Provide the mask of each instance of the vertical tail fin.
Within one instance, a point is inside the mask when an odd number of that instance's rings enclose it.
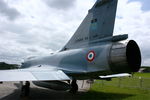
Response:
[[[87,15],[76,31],[75,33],[70,40],[64,47],[62,50],[62,51],[68,49],[80,48],[81,47],[86,46],[92,41],[108,37],[111,37],[113,34],[114,24],[116,15],[117,1],[119,0],[97,0],[93,7],[89,10]]]

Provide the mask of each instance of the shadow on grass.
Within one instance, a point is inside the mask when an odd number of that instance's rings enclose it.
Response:
[[[66,92],[55,91],[47,89],[39,88],[31,88],[30,95],[29,97],[20,97],[20,91],[19,89],[13,90],[15,91],[11,94],[9,94],[1,99],[0,100],[121,100],[127,98],[131,96],[134,96],[132,95],[127,94],[123,94],[107,93],[93,91],[85,92],[78,92],[77,94],[73,94]]]
[[[80,100],[120,100],[130,97],[135,95],[126,94],[123,94],[119,93],[121,94],[117,93],[108,93],[93,91],[88,91],[90,92],[82,93],[80,95]]]

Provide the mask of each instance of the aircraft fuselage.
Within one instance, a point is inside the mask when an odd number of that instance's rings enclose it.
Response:
[[[74,73],[77,77],[78,73],[80,76],[81,74],[85,76],[91,73],[97,75],[92,77],[96,77],[98,75],[106,74],[101,72],[110,72],[109,63],[109,53],[112,43],[108,42],[109,43],[103,43],[99,45],[82,48],[69,50],[64,51],[56,53],[57,54],[52,54],[48,56],[44,57],[39,57],[31,59],[28,61],[24,62],[24,63],[21,68],[22,68],[41,67],[50,65],[49,67],[53,66],[52,69],[56,69],[55,68],[62,70],[66,73],[74,76]],[[90,57],[91,55],[91,59]],[[81,76],[80,77],[81,79]]]
[[[44,57],[37,57],[25,62],[22,66],[22,68],[41,67],[51,67],[51,69],[54,69],[61,70],[67,74],[68,76],[73,77],[77,79],[83,79],[96,78],[101,75],[105,75],[119,73],[126,73],[135,72],[139,70],[141,62],[141,57],[139,48],[135,41],[131,40],[130,41],[126,43],[114,42],[105,42],[94,44],[95,45],[90,44],[90,46],[77,49],[73,49],[59,52],[55,54],[52,54],[48,56]],[[133,55],[131,57],[131,54],[135,54]]]

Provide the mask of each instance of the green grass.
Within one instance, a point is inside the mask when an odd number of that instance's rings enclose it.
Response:
[[[136,73],[135,72],[134,77],[141,77],[146,78],[150,78],[150,73]]]
[[[95,83],[92,87],[90,91],[86,94],[88,94],[86,100],[94,100],[92,99],[97,100],[150,100],[150,90],[146,90],[131,88],[126,88],[111,86],[101,86],[97,83]]]
[[[90,91],[88,92],[87,92],[80,97],[81,99],[82,100],[150,100],[150,79],[147,78],[150,78],[150,74],[146,73],[136,73],[132,79],[132,77],[130,78],[121,78],[121,81],[117,78],[112,79],[112,81],[105,81],[99,80],[94,83],[91,87]],[[135,77],[142,77],[142,85],[142,87],[140,83],[141,81],[139,78],[133,78]]]

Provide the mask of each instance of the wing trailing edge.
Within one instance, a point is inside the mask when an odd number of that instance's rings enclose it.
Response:
[[[32,69],[25,69],[9,70],[0,70],[0,81],[49,81],[64,80],[70,80],[70,79],[63,71],[59,70],[52,70],[46,69],[42,70],[44,69],[41,70],[40,68],[38,69],[34,69],[34,68]]]

